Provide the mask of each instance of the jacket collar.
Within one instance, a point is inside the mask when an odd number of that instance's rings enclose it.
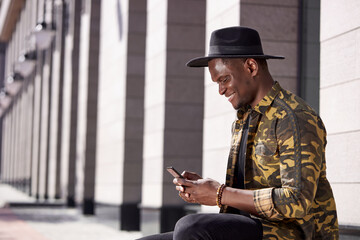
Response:
[[[272,103],[275,98],[278,94],[280,92],[281,88],[280,84],[277,82],[275,82],[272,87],[271,89],[265,96],[252,110],[257,112],[261,114],[265,114],[265,113]],[[245,106],[247,107],[241,107],[241,108],[237,110],[237,115],[238,119],[242,119],[246,111],[250,110],[250,106]]]

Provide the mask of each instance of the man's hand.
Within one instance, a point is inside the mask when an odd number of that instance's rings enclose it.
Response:
[[[216,205],[217,190],[220,185],[220,183],[212,179],[206,178],[208,179],[202,179],[198,174],[184,171],[182,175],[185,179],[178,178],[174,178],[173,183],[175,184],[180,196],[184,201],[192,203],[198,203],[204,205],[208,205],[212,206]]]

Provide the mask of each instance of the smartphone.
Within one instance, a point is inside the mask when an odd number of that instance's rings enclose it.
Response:
[[[178,178],[183,178],[183,177],[176,169],[171,166],[172,167],[167,167],[167,170],[173,177]]]

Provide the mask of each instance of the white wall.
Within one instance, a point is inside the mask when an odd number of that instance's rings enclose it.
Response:
[[[162,202],[163,161],[164,131],[165,125],[164,120],[165,112],[165,83],[166,65],[167,13],[167,1],[157,0],[148,0],[147,11],[148,11],[147,20],[146,58],[145,77],[145,99],[144,126],[143,169],[142,202],[144,206],[160,207]]]
[[[70,34],[65,37],[65,46],[64,55],[65,53],[64,60],[65,58],[64,65],[64,85],[63,89],[64,93],[63,98],[63,109],[62,124],[63,122],[62,131],[58,134],[62,134],[61,151],[61,164],[60,169],[61,167],[60,176],[60,196],[65,197],[67,193],[67,189],[69,169],[69,159],[70,137],[70,131],[71,125],[70,127],[71,107],[71,100],[72,98],[71,96],[72,72],[71,68],[72,64],[72,56],[71,58],[73,47],[73,36],[74,35]]]
[[[84,185],[83,183],[84,179],[85,153],[86,149],[86,131],[87,115],[88,81],[89,52],[89,45],[90,23],[90,10],[83,12],[81,19],[80,41],[79,62],[79,71],[78,112],[77,144],[76,155],[76,164],[75,197],[76,201],[80,203],[83,199]],[[91,3],[86,3],[89,5]]]
[[[360,165],[360,150],[358,146],[360,142],[360,122],[357,120],[360,116],[360,97],[359,93],[360,85],[360,20],[359,16],[360,8],[360,1],[356,0],[348,0],[344,5],[341,1],[333,0],[321,1],[321,26],[320,31],[321,50],[320,67],[320,114],[325,124],[328,135],[328,143],[326,152],[328,177],[331,183],[334,192],[338,213],[339,224],[360,225],[360,210],[357,206],[360,202],[360,192],[356,190],[360,188],[360,177],[359,173]]]
[[[126,74],[127,52],[128,12],[128,1],[120,0],[121,12],[121,22],[119,22],[118,9],[118,0],[108,0],[102,2],[101,13],[100,53],[99,80],[98,126],[97,159],[96,173],[95,196],[96,202],[112,204],[120,204],[122,201],[122,187],[124,155],[125,106],[126,90]]]

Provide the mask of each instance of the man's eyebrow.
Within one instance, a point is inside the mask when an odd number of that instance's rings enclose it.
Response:
[[[217,76],[214,82],[217,83],[218,83],[222,80],[220,80],[222,76],[218,76],[218,78]]]

